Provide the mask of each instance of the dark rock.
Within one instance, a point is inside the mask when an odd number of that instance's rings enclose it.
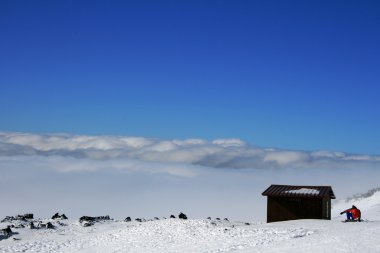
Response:
[[[81,223],[87,221],[87,222],[90,221],[95,221],[95,217],[87,216],[82,216],[81,218],[80,216],[79,222]]]
[[[38,227],[42,228],[53,229],[54,227],[52,223],[50,222],[45,223],[39,222]]]
[[[216,220],[220,221],[220,218],[216,218]]]
[[[2,220],[0,221],[3,222],[8,222],[13,221],[14,217],[12,216],[7,216]]]
[[[158,217],[154,217],[154,220],[159,220],[159,218]]]
[[[173,215],[170,215],[170,218],[177,218]]]
[[[229,219],[228,218],[224,218],[224,221],[229,221]]]
[[[27,213],[29,214],[25,214],[22,216],[26,219],[33,219],[34,217],[35,216],[31,213]]]
[[[51,222],[47,222],[46,224],[46,228],[51,229],[55,228],[54,227],[52,223]]]
[[[131,219],[132,218],[128,217],[123,221],[128,222],[132,221],[131,220]]]
[[[52,218],[53,219],[58,219],[63,220],[64,219],[68,219],[66,215],[65,214],[59,215],[59,213],[57,213],[53,215]]]
[[[57,224],[61,226],[66,226],[68,225],[59,221],[57,221]]]
[[[181,212],[178,217],[180,219],[182,219],[187,220],[187,216],[183,213]]]
[[[99,216],[95,217],[87,216],[82,216],[79,220],[80,223],[87,221],[88,222],[94,222],[107,221],[111,220],[109,216],[110,215],[105,215],[107,216]]]
[[[142,219],[138,218],[136,218],[135,221],[142,222]]]
[[[24,215],[18,215],[14,217],[15,216],[7,216],[0,222],[11,222],[16,220],[19,221],[26,221],[28,219],[33,219],[33,214],[26,214]]]
[[[250,223],[246,222],[245,225],[250,225]]]
[[[11,226],[8,225],[5,229],[1,229],[2,234],[7,237],[11,236],[13,232],[12,233]]]
[[[85,221],[81,222],[81,225],[84,227],[88,227],[94,225],[94,222],[88,221]]]
[[[31,229],[35,229],[36,228],[33,222],[30,222],[29,227]]]
[[[211,217],[207,217],[208,220],[211,220]]]

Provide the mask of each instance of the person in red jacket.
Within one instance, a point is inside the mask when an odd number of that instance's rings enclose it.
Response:
[[[356,220],[360,222],[361,220],[361,212],[357,207],[353,205],[352,208],[346,210],[341,212],[340,214],[346,213],[347,217],[346,221],[356,221]]]

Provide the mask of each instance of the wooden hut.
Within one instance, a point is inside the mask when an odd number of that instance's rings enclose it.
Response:
[[[271,222],[291,220],[302,219],[324,219],[331,220],[331,199],[335,199],[335,196],[331,186],[305,186],[283,185],[272,185],[262,193],[263,196],[267,196],[267,223]]]

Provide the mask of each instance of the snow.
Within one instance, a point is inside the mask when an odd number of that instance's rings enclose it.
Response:
[[[58,226],[53,230],[45,229],[31,230],[26,228],[18,229],[12,229],[17,233],[12,238],[20,238],[21,240],[8,239],[0,241],[0,252],[227,252],[231,251],[250,252],[254,251],[269,252],[380,252],[379,237],[380,239],[379,222],[345,223],[338,221],[312,220],[303,220],[273,223],[255,223],[248,225],[242,222],[235,222],[200,220],[191,220],[167,219],[169,220],[150,221],[141,223],[116,221],[97,223],[91,227],[81,227],[77,221],[65,221],[66,226]]]
[[[286,193],[303,194],[319,195],[317,194],[319,194],[319,190],[315,189],[306,188],[302,188],[300,189],[292,190],[288,190],[284,192]]]
[[[354,205],[359,209],[361,210],[362,219],[374,221],[380,221],[380,191],[376,191],[372,196],[364,198],[356,198],[348,200],[340,200],[333,202],[332,207],[333,207],[332,211],[332,215],[333,219],[338,219],[343,216],[340,216],[340,212],[347,209],[352,207],[352,205]]]
[[[77,220],[70,220],[60,221],[63,225],[53,220],[44,220],[44,222],[50,221],[57,227],[53,229],[47,229],[11,228],[16,233],[8,239],[0,239],[0,252],[96,252],[232,252],[258,252],[262,253],[281,252],[380,252],[380,191],[369,197],[349,200],[339,200],[334,202],[332,212],[333,220],[299,220],[273,223],[257,222],[248,224],[244,222],[234,221],[199,219],[182,220],[178,219],[171,219],[155,220],[144,222],[105,221],[96,223],[90,227],[82,227]],[[354,204],[361,210],[365,222],[346,223],[342,222],[345,217],[338,213]],[[9,223],[0,223],[1,228],[5,228]]]

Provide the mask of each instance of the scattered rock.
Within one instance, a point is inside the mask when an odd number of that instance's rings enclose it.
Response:
[[[21,221],[25,221],[29,219],[33,219],[34,215],[30,213],[27,214],[14,216],[7,216],[0,222],[4,222]]]
[[[87,216],[82,216],[81,218],[80,216],[79,222],[81,223],[86,222],[90,222],[95,221],[95,217]]]
[[[142,222],[142,219],[138,218],[136,218],[135,221]]]
[[[103,221],[107,221],[111,220],[109,216],[110,215],[105,215],[107,216],[99,216],[95,217],[87,216],[82,216],[79,220],[80,224],[81,223],[85,221],[96,222]]]
[[[216,218],[216,220],[220,221],[220,218]]]
[[[86,227],[91,226],[95,224],[95,222],[108,221],[112,219],[108,216],[110,215],[105,215],[107,216],[99,216],[95,217],[87,216],[82,216],[79,220],[80,224],[84,227]]]
[[[59,221],[57,221],[57,224],[61,226],[66,226],[68,225]]]
[[[13,232],[12,233],[11,226],[8,225],[5,229],[2,229],[0,230],[4,236],[8,237],[11,236]]]
[[[224,221],[229,221],[229,219],[228,218],[224,218]]]
[[[54,227],[52,223],[51,222],[47,222],[46,224],[46,228],[51,229],[55,228]]]
[[[7,216],[2,220],[0,221],[3,222],[10,222],[14,220],[14,217],[12,216]]]
[[[54,227],[52,223],[50,222],[45,223],[39,222],[38,227],[41,228],[54,229]]]
[[[33,222],[30,222],[29,227],[31,229],[35,229],[36,228]]]
[[[123,221],[127,222],[131,222],[131,218],[129,217],[128,217]]]
[[[26,219],[34,219],[34,215],[31,213],[27,213],[29,214],[25,214],[22,216]]]
[[[170,218],[177,218],[173,215],[170,215]]]
[[[208,220],[211,220],[211,217],[207,217]]]
[[[159,218],[158,217],[154,217],[154,220],[159,220]]]
[[[246,222],[245,225],[250,225],[250,223]]]
[[[81,222],[81,225],[84,227],[88,227],[94,225],[94,222],[88,221],[85,221]]]
[[[57,213],[53,215],[52,218],[52,219],[56,219],[54,220],[59,219],[61,220],[68,219],[66,215],[65,214],[59,215],[59,213]]]
[[[181,212],[178,217],[179,219],[183,219],[186,220],[187,218],[187,216],[183,213]]]

